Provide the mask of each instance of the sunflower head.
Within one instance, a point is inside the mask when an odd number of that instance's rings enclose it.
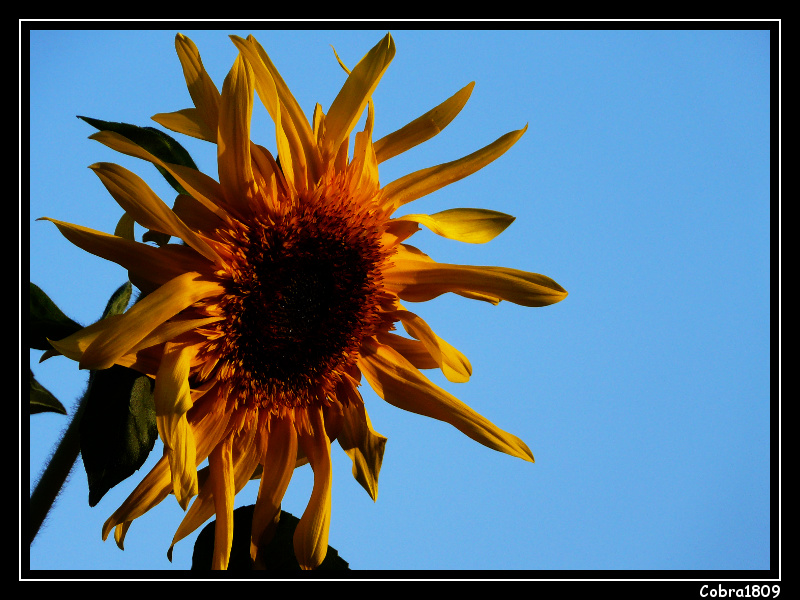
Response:
[[[331,504],[331,443],[336,440],[352,460],[354,476],[374,500],[386,439],[373,430],[360,390],[362,376],[381,399],[402,409],[447,422],[485,446],[533,462],[533,455],[521,439],[501,429],[428,380],[420,370],[439,368],[451,382],[467,381],[473,369],[465,356],[441,338],[402,302],[423,302],[449,292],[494,304],[504,300],[527,306],[543,306],[563,300],[567,292],[547,276],[508,268],[449,264],[436,261],[406,241],[423,225],[443,237],[470,243],[486,243],[505,229],[514,218],[492,210],[461,207],[434,214],[393,215],[402,206],[475,172],[507,151],[526,130],[514,131],[460,159],[418,171],[381,186],[378,165],[435,136],[458,114],[470,95],[472,83],[399,130],[373,141],[374,110],[372,94],[395,54],[394,40],[388,34],[355,65],[343,86],[326,113],[317,104],[309,121],[261,45],[253,38],[231,37],[239,53],[220,90],[206,73],[194,42],[178,33],[176,47],[193,107],[152,117],[165,128],[213,143],[217,150],[218,178],[168,160],[121,131],[103,130],[90,137],[113,149],[149,161],[170,175],[180,192],[171,209],[134,173],[108,162],[91,166],[124,213],[162,240],[174,237],[179,241],[158,246],[137,242],[120,227],[114,236],[49,218],[69,240],[86,250],[123,266],[143,297],[125,313],[99,322],[53,344],[54,351],[78,361],[82,368],[130,367],[153,378],[158,431],[166,449],[162,458],[104,526],[104,540],[113,529],[120,548],[131,522],[172,493],[186,512],[169,549],[216,513],[213,567],[227,568],[233,532],[233,499],[251,478],[261,479],[251,530],[251,556],[258,566],[261,549],[274,531],[282,499],[294,469],[309,462],[315,475],[311,497],[294,534],[294,551],[302,568],[316,568],[326,556]],[[251,139],[251,114],[256,96],[274,121],[277,156]],[[353,130],[366,109],[364,130]]]

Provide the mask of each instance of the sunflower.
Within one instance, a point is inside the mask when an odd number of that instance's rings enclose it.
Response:
[[[216,514],[213,568],[226,569],[232,541],[234,496],[252,477],[261,479],[251,530],[251,556],[258,564],[260,550],[274,532],[284,494],[296,466],[310,463],[314,479],[312,494],[293,537],[296,556],[303,569],[319,567],[327,551],[331,501],[331,444],[335,439],[353,461],[353,475],[374,500],[386,439],[374,431],[359,390],[362,376],[379,397],[396,407],[447,422],[484,446],[533,462],[532,452],[519,438],[500,429],[428,379],[419,370],[439,368],[450,382],[468,381],[472,367],[464,355],[434,333],[425,321],[400,302],[423,302],[448,292],[497,305],[502,299],[524,306],[544,306],[563,300],[567,292],[549,277],[509,268],[439,263],[406,241],[423,225],[443,237],[471,243],[486,243],[505,229],[514,218],[492,210],[458,208],[433,214],[392,215],[400,207],[477,171],[507,151],[526,130],[518,130],[459,160],[420,170],[381,187],[377,165],[435,136],[458,114],[471,93],[473,83],[404,127],[373,142],[374,107],[371,96],[395,54],[395,42],[388,34],[350,71],[344,84],[325,115],[317,104],[310,124],[265,51],[254,38],[231,37],[239,53],[219,92],[205,70],[195,43],[178,33],[175,44],[194,107],[152,117],[168,129],[217,144],[218,181],[195,169],[165,162],[121,134],[103,130],[90,137],[119,152],[146,160],[169,173],[183,189],[171,210],[137,175],[113,163],[97,163],[90,167],[129,217],[147,229],[182,240],[157,246],[50,219],[72,244],[124,267],[142,296],[126,313],[105,319],[51,345],[87,370],[123,365],[152,377],[158,430],[165,454],[103,526],[103,540],[113,529],[120,548],[130,524],[173,492],[185,514],[169,549]],[[251,114],[256,93],[275,123],[277,155],[250,140]],[[366,109],[364,131],[353,130]],[[398,322],[407,335],[396,334]]]

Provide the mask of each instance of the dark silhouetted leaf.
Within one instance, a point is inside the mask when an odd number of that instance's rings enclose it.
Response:
[[[165,162],[197,169],[196,165],[189,154],[175,139],[163,132],[152,127],[141,127],[126,123],[110,122],[83,116],[77,116],[81,119],[101,131],[105,130],[114,132],[122,135]],[[180,185],[166,170],[156,164],[156,167],[174,189],[182,194],[188,194]]]
[[[80,437],[81,453],[89,484],[89,506],[95,506],[107,491],[137,471],[144,463],[158,436],[153,397],[154,382],[148,377],[128,368],[115,365],[108,369],[91,372],[84,410],[80,425]]]
[[[299,519],[287,512],[281,511],[280,519],[273,539],[263,551],[264,558],[267,565],[267,571],[253,571],[252,577],[262,573],[265,578],[276,577],[269,571],[302,571],[294,554],[293,537]],[[254,505],[234,509],[234,535],[228,569],[230,571],[252,570],[252,562],[250,556],[250,538]],[[213,556],[215,521],[211,521],[199,534],[195,543],[192,561],[192,570],[210,570]],[[349,570],[349,564],[339,556],[334,548],[329,545],[326,557],[317,571]]]
[[[54,412],[66,415],[67,412],[63,405],[45,388],[37,382],[31,369],[30,374],[30,414],[34,414],[44,412]]]
[[[80,324],[67,317],[39,287],[30,281],[30,313],[29,348],[41,350],[47,350],[52,348],[46,339],[59,340],[69,336],[82,328]]]

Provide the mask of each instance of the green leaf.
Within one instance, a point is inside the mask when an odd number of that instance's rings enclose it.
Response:
[[[34,283],[30,282],[30,313],[29,348],[44,350],[52,349],[46,338],[60,340],[81,329],[81,325],[66,316],[46,294]]]
[[[84,410],[80,425],[80,439],[81,453],[89,484],[89,506],[95,506],[107,491],[140,469],[153,447],[158,436],[153,396],[154,382],[148,377],[128,368],[115,365],[108,369],[91,372]]]
[[[77,117],[101,131],[106,130],[122,135],[160,159],[168,163],[186,166],[197,170],[197,166],[189,154],[175,139],[163,132],[153,127],[141,127],[126,123],[112,122],[81,116]],[[182,194],[189,195],[180,185],[165,169],[156,165],[156,167],[174,189]]]
[[[66,415],[67,412],[63,405],[45,388],[36,380],[31,369],[30,374],[30,414],[34,414],[44,412],[54,412]]]
[[[255,571],[255,573],[264,573],[264,577],[273,577],[268,571],[300,571],[301,569],[294,553],[293,538],[299,519],[287,512],[281,511],[280,519],[273,539],[267,547],[262,550],[267,567],[267,571]],[[254,505],[237,508],[233,512],[234,519],[233,538],[228,570],[252,570],[252,562],[250,556],[250,538]],[[192,570],[210,570],[213,557],[215,520],[201,530],[196,540],[192,560]],[[317,570],[349,570],[349,564],[338,555],[337,551],[329,545],[326,557]]]
[[[131,282],[127,281],[116,290],[109,300],[101,318],[105,318],[111,316],[124,313],[130,300],[132,292]]]

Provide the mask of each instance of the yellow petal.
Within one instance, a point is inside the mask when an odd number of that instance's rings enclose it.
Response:
[[[314,482],[311,497],[294,533],[293,543],[296,557],[302,569],[315,569],[321,564],[327,553],[330,519],[332,474],[331,469],[330,442],[325,431],[321,408],[309,408],[309,420],[313,431],[298,431],[298,441],[308,458],[314,473]]]
[[[218,123],[220,93],[204,68],[197,48],[191,40],[178,32],[175,39],[176,50],[183,69],[187,87],[200,117],[208,132],[215,132],[209,141],[216,141],[216,134]]]
[[[100,131],[89,136],[89,138],[100,142],[116,151],[148,161],[163,168],[169,172],[187,192],[217,216],[223,219],[228,220],[227,212],[222,208],[225,204],[225,199],[220,184],[200,171],[192,168],[165,162],[123,136],[111,131]]]
[[[122,504],[104,524],[102,538],[106,539],[112,528],[132,521],[144,514],[167,497],[172,489],[170,469],[168,458],[165,454]],[[194,406],[188,414],[188,420],[195,433],[196,445],[196,466],[206,460],[211,451],[226,434],[230,415],[223,403],[215,402],[213,397],[208,401],[204,401]],[[120,546],[122,539],[117,539]]]
[[[356,390],[353,390],[355,397],[343,407],[343,426],[337,438],[340,445],[353,461],[352,474],[375,502],[378,492],[378,480],[387,438],[375,432],[365,408]]]
[[[256,423],[251,421],[246,424],[244,429],[238,435],[232,432],[227,436],[231,438],[231,450],[233,469],[232,475],[234,488],[234,493],[238,493],[249,480],[250,476],[262,454],[260,450],[261,446],[255,442],[265,437],[261,434],[266,428],[260,427],[261,423]],[[167,553],[169,560],[171,560],[173,547],[179,541],[192,533],[215,513],[214,489],[216,484],[212,477],[208,477],[203,484],[197,497],[185,515],[174,536]]]
[[[177,276],[135,304],[121,319],[116,321],[96,338],[85,351],[79,368],[100,369],[108,368],[161,324],[198,300],[223,292],[224,288],[218,283],[203,280],[199,273],[191,272]]]
[[[220,184],[227,203],[243,213],[249,212],[249,206],[256,193],[250,154],[250,128],[253,100],[253,82],[252,71],[240,53],[225,80],[220,102],[218,136],[218,163]]]
[[[171,482],[169,464],[167,456],[162,457],[117,510],[112,515],[104,524],[102,532],[102,539],[106,540],[110,531],[118,525],[132,521],[145,513],[151,508],[155,506],[168,496],[171,488]],[[121,548],[123,535],[116,539]]]
[[[307,162],[306,151],[296,127],[287,109],[283,108],[276,84],[272,75],[259,54],[256,45],[237,36],[230,36],[253,70],[256,91],[267,109],[276,126],[276,134],[277,148],[284,174],[291,186],[299,191],[304,191],[316,182],[307,182]],[[302,122],[308,127],[307,122],[303,116]]]
[[[209,456],[209,479],[212,484],[212,492],[216,514],[214,548],[211,569],[216,570],[226,570],[228,565],[233,537],[233,508],[235,492],[233,477],[232,450],[232,436],[230,436],[215,448]]]
[[[38,220],[46,220],[55,224],[64,237],[77,246],[86,251],[116,263],[127,269],[132,283],[141,289],[140,282],[143,280],[159,284],[164,283],[188,271],[203,271],[211,264],[189,248],[171,244],[161,248],[155,248],[151,246],[87,228],[82,226],[59,221],[45,217]]]
[[[331,105],[325,119],[325,144],[327,156],[331,158],[336,155],[342,143],[349,135],[366,106],[368,101],[395,54],[395,45],[391,35],[387,34],[376,46],[371,49],[353,69],[339,93]]]
[[[422,342],[447,379],[453,382],[467,382],[472,374],[472,368],[470,362],[463,354],[433,332],[429,325],[421,318],[412,312],[404,310],[397,310],[394,314],[402,323],[408,333]]]
[[[364,131],[356,133],[354,145],[353,160],[350,167],[352,180],[351,189],[356,190],[365,197],[375,196],[379,188],[379,179],[378,164],[371,141],[373,116],[372,104],[370,101],[366,127]]]
[[[134,228],[135,222],[132,216],[126,211],[119,220],[114,232],[115,236],[121,237],[131,241],[135,241]]]
[[[154,396],[157,426],[169,460],[174,494],[182,508],[186,510],[189,500],[197,494],[196,449],[193,432],[187,421],[186,413],[193,407],[188,379],[192,350],[185,345],[167,343],[157,375]]]
[[[422,224],[438,235],[449,239],[476,244],[485,243],[493,239],[502,232],[514,221],[514,217],[500,212],[485,209],[469,208],[456,208],[429,215],[421,214],[405,215],[392,220],[399,221],[410,221]]]
[[[296,156],[305,156],[309,183],[316,183],[322,175],[321,159],[315,137],[310,127],[306,116],[267,54],[254,37],[251,35],[246,39],[250,46],[255,52],[269,73],[276,88],[282,109],[281,114],[288,116],[303,152],[297,152]],[[294,138],[290,138],[291,143],[294,144]]]
[[[85,351],[97,337],[116,322],[124,317],[121,315],[112,315],[80,330],[61,340],[48,340],[51,345],[61,354],[75,361],[80,361]]]
[[[271,422],[265,453],[261,462],[263,466],[257,500],[254,510],[251,534],[251,557],[255,562],[258,558],[259,549],[270,541],[265,538],[279,517],[281,503],[294,471],[297,454],[298,442],[294,426],[290,419],[276,419]]]
[[[382,138],[375,142],[375,152],[379,163],[387,160],[410,149],[430,139],[440,132],[454,119],[464,106],[469,98],[475,83],[473,81],[442,103],[400,129]]]
[[[470,175],[492,162],[514,145],[527,129],[527,125],[523,129],[506,134],[491,144],[461,159],[418,171],[405,176],[385,186],[383,192],[386,202],[391,202],[395,208],[429,194],[443,187]]]
[[[377,341],[384,345],[390,346],[400,354],[414,366],[418,369],[432,369],[440,367],[438,363],[433,359],[429,351],[420,340],[406,338],[393,333],[380,333],[376,335]]]
[[[216,143],[217,136],[216,129],[212,130],[209,128],[205,120],[199,110],[195,108],[189,108],[169,113],[160,113],[152,116],[151,119],[170,130],[193,137],[214,143]]]
[[[503,267],[459,265],[400,258],[399,253],[393,264],[385,273],[384,280],[387,288],[398,294],[401,299],[415,302],[426,301],[447,292],[466,293],[476,293],[509,301],[523,306],[536,307],[545,306],[559,302],[567,296],[567,292],[557,283],[550,278],[539,274]]]
[[[359,364],[359,368],[375,392],[389,403],[399,408],[449,423],[471,438],[490,448],[533,462],[533,455],[525,443],[515,436],[502,430],[453,396],[432,383],[397,352],[386,346],[367,339],[362,348]]]
[[[222,262],[214,250],[199,236],[183,223],[177,216],[152,190],[141,178],[121,166],[111,163],[95,163],[89,167],[100,178],[104,185],[120,206],[140,224],[144,227],[178,237],[211,261]]]

